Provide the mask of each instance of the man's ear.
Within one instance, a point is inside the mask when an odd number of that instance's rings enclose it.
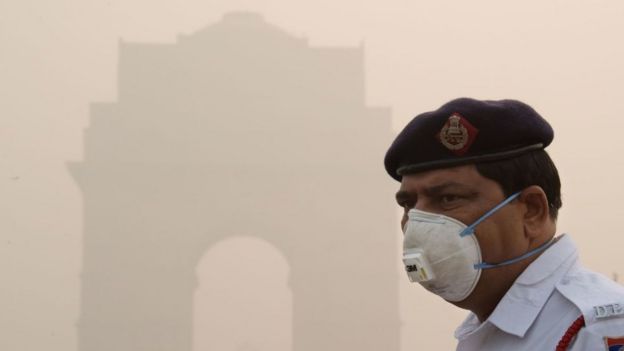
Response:
[[[526,188],[520,194],[519,199],[524,205],[526,210],[523,217],[524,223],[525,235],[531,239],[535,239],[547,234],[551,225],[551,221],[547,197],[541,186],[534,185]]]

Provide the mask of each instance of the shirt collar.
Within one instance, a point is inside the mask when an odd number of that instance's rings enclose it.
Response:
[[[490,323],[507,333],[522,337],[533,323],[554,289],[556,284],[565,274],[577,259],[578,255],[576,247],[568,235],[563,235],[524,270],[498,304],[485,323]],[[458,327],[455,333],[457,339],[476,330],[480,326],[475,321],[477,317],[472,314]]]

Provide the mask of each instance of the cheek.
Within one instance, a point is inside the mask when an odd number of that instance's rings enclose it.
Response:
[[[477,228],[476,233],[481,250],[483,260],[490,263],[497,263],[522,254],[525,250],[526,246],[524,242],[524,237],[522,227],[522,223],[513,218],[509,217],[494,221],[485,221]]]

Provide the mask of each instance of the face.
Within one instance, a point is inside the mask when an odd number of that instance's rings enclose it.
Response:
[[[403,176],[400,188],[396,195],[397,202],[404,210],[401,225],[403,229],[407,221],[407,214],[410,209],[414,208],[419,210],[448,216],[470,225],[488,211],[504,200],[505,196],[500,186],[494,181],[480,175],[474,165],[468,165],[450,168],[434,170]],[[475,228],[475,235],[479,243],[483,261],[490,263],[497,263],[520,255],[527,251],[530,243],[524,234],[522,206],[515,200],[493,214]],[[511,273],[504,267],[499,269],[483,270],[480,281],[472,294],[484,291],[483,285],[495,284],[499,281],[507,281],[501,275]]]

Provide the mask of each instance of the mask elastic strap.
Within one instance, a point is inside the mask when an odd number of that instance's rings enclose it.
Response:
[[[464,229],[459,235],[462,237],[469,235],[474,234],[474,228],[490,216],[501,208],[517,198],[521,194],[520,190],[519,192],[513,194],[503,201],[487,212],[472,224]]]
[[[500,267],[512,264],[522,260],[545,250],[554,242],[554,238],[532,250],[518,257],[499,263],[495,264],[491,264],[484,262],[479,263],[472,266],[476,269],[486,269]]]

